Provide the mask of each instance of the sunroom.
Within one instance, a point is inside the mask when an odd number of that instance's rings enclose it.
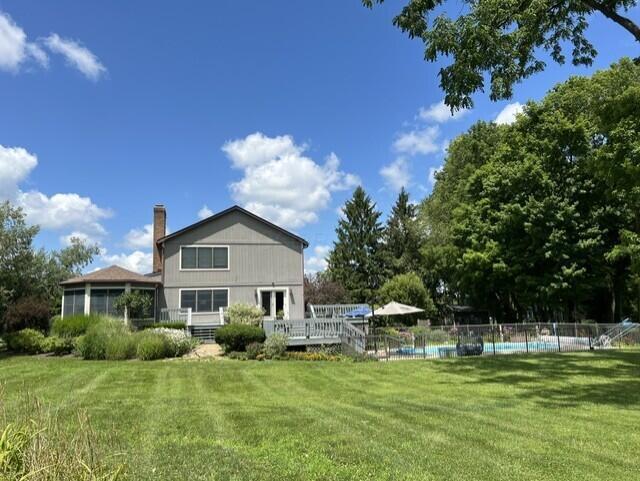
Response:
[[[113,266],[62,282],[63,291],[61,317],[76,315],[102,314],[114,317],[121,317],[127,322],[137,322],[152,321],[156,319],[157,303],[157,290],[160,283],[160,276],[141,275],[118,266]],[[126,312],[118,312],[115,306],[116,299],[124,293],[136,291],[151,298],[150,308],[145,312],[138,314],[134,319]]]

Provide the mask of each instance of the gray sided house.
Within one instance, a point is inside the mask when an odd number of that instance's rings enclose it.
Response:
[[[166,236],[166,209],[159,204],[154,208],[153,273],[144,276],[114,266],[63,282],[64,290],[62,316],[80,313],[99,313],[114,314],[112,303],[117,296],[129,290],[139,290],[154,296],[154,310],[144,315],[146,319],[165,320],[184,319],[188,311],[191,326],[214,327],[224,323],[223,311],[232,304],[241,303],[261,306],[265,312],[265,319],[304,319],[304,249],[309,245],[305,240],[238,206],[234,206]]]

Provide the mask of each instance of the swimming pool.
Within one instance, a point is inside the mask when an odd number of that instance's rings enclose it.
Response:
[[[558,352],[558,343],[535,341],[530,342],[508,342],[484,343],[484,354],[493,354],[495,349],[495,354],[505,354],[519,352]],[[409,356],[444,357],[457,356],[455,344],[442,345],[428,345],[424,347],[399,347],[396,352],[400,356],[404,355]]]

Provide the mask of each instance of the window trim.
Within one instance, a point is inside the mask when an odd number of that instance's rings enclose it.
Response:
[[[192,272],[221,271],[230,271],[231,258],[229,245],[211,244],[192,244],[188,245],[180,245],[179,254],[179,271]],[[182,263],[182,248],[197,248],[199,247],[218,248],[226,248],[227,252],[227,268],[197,268],[197,250],[196,253],[196,268],[183,268]],[[212,262],[215,257],[212,251]]]
[[[228,308],[230,303],[230,288],[226,287],[196,287],[192,288],[178,288],[178,305],[180,309],[183,309],[182,304],[182,291],[213,291],[218,290],[227,292],[227,306],[222,308]],[[192,309],[192,315],[205,315],[218,314],[220,310],[208,311],[201,311],[199,312]],[[213,304],[213,293],[212,295],[212,306]],[[197,294],[196,296],[196,307],[197,305]]]

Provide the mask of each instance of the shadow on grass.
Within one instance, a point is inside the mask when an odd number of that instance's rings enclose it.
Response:
[[[466,382],[484,384],[489,383],[506,384],[521,389],[515,396],[531,399],[546,406],[574,406],[584,403],[605,404],[623,407],[640,406],[640,350],[608,350],[582,353],[540,354],[524,356],[504,356],[458,359],[453,362],[437,363],[437,370],[451,374],[462,375],[469,378]]]

